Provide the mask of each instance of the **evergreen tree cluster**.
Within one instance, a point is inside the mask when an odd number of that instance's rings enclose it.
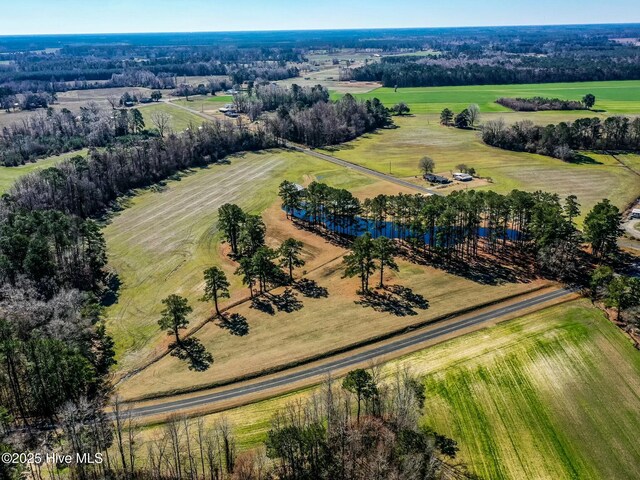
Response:
[[[577,119],[572,122],[562,122],[545,126],[539,126],[528,120],[519,121],[509,126],[501,119],[486,122],[483,127],[482,137],[484,142],[489,145],[508,150],[535,153],[554,157],[569,161],[575,158],[577,150],[604,150],[635,151],[640,150],[640,118],[631,119],[627,117],[613,116],[602,120],[598,117]]]

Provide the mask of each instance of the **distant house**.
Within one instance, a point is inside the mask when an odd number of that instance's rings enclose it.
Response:
[[[232,117],[237,117],[238,113],[233,104],[227,104],[223,107],[219,108],[219,111],[227,116]]]
[[[424,175],[424,179],[429,182],[431,183],[446,184],[451,183],[451,180],[443,176],[429,173],[428,173]]]
[[[140,103],[147,104],[152,103],[153,100],[149,97],[144,97],[140,99]]]
[[[452,174],[455,180],[467,182],[473,180],[472,176],[466,173],[458,172]]]

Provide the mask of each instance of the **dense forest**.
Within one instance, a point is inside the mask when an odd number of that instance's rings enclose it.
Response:
[[[489,145],[509,150],[536,153],[555,157],[567,161],[575,159],[578,155],[576,150],[605,150],[636,151],[640,150],[640,118],[632,119],[620,116],[615,116],[601,120],[597,117],[578,119],[572,122],[562,122],[545,126],[539,126],[528,120],[516,122],[508,127],[502,119],[489,121],[484,124],[482,134],[483,141]]]
[[[373,62],[355,69],[342,69],[341,80],[373,81],[380,82],[386,87],[419,87],[442,86],[498,84],[517,84],[640,79],[640,48],[614,48],[606,52],[570,53],[563,52],[543,56],[509,55],[502,53],[491,53],[478,57],[462,52],[449,52],[433,57],[418,58],[411,56],[383,57],[380,62]]]

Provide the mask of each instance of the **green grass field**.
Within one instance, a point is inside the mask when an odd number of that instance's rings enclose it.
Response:
[[[207,112],[208,111],[217,110],[226,104],[233,103],[233,96],[229,95],[218,95],[214,96],[197,96],[191,97],[188,101],[183,98],[172,100],[172,103],[189,108],[194,110]]]
[[[78,155],[87,155],[87,149],[45,158],[36,162],[14,167],[8,167],[0,166],[0,194],[7,192],[19,177],[43,168],[47,168],[52,166],[65,159]]]
[[[570,100],[581,100],[586,93],[593,93],[596,97],[595,109],[619,114],[632,113],[640,113],[640,80],[627,81],[589,82],[537,84],[439,87],[400,88],[395,93],[393,88],[379,88],[367,93],[354,95],[358,98],[365,99],[376,97],[389,107],[401,101],[407,102],[413,113],[438,113],[446,107],[459,111],[473,103],[478,104],[482,112],[506,112],[510,110],[495,103],[496,99],[502,97],[527,97],[538,96],[558,98]],[[340,94],[335,93],[332,98],[338,98]]]
[[[176,107],[162,103],[158,103],[151,105],[145,106],[139,109],[143,116],[147,128],[154,128],[152,117],[153,112],[163,112],[170,115],[171,119],[169,125],[170,128],[177,133],[179,133],[192,126],[199,126],[206,120],[200,116]]]
[[[438,431],[455,439],[461,447],[457,461],[466,464],[470,471],[486,479],[563,479],[638,478],[640,474],[640,444],[636,441],[640,424],[640,356],[623,333],[584,299],[556,306],[455,339],[391,362],[385,366],[384,373],[391,374],[400,366],[407,366],[424,380],[427,398],[423,421]],[[308,397],[313,390],[309,389],[204,417],[211,424],[223,414],[235,425],[239,448],[253,448],[265,439],[271,416],[288,403]],[[151,435],[154,429],[147,429],[144,436]]]
[[[488,146],[483,143],[477,131],[467,131],[439,126],[438,115],[418,115],[394,118],[400,128],[378,131],[332,150],[332,154],[343,159],[372,169],[424,183],[415,177],[419,175],[419,159],[426,155],[432,157],[436,164],[436,172],[446,174],[456,170],[456,165],[464,163],[475,168],[480,176],[492,178],[492,183],[487,184],[476,181],[464,185],[469,188],[479,187],[506,193],[516,188],[531,191],[539,189],[558,193],[563,196],[575,193],[583,205],[583,215],[596,203],[606,196],[622,209],[640,195],[640,178],[629,169],[640,172],[640,155],[591,155],[595,162],[579,164],[568,163],[546,156],[504,150]],[[568,114],[555,112],[542,112],[526,114],[518,114],[518,118],[531,118],[542,123],[556,121]],[[501,116],[495,113],[483,115],[483,121]]]

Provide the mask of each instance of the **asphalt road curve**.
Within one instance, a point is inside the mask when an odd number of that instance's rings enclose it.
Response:
[[[426,327],[417,330],[412,336],[371,348],[339,360],[329,361],[292,373],[283,372],[279,376],[262,381],[247,385],[179,400],[159,400],[157,404],[131,408],[132,416],[141,417],[160,414],[168,414],[212,404],[221,401],[234,399],[280,387],[314,377],[318,377],[338,369],[357,365],[380,356],[392,354],[408,347],[414,346],[463,329],[472,326],[488,322],[497,318],[556,299],[571,293],[568,289],[559,289],[505,306],[455,322],[425,331]]]

